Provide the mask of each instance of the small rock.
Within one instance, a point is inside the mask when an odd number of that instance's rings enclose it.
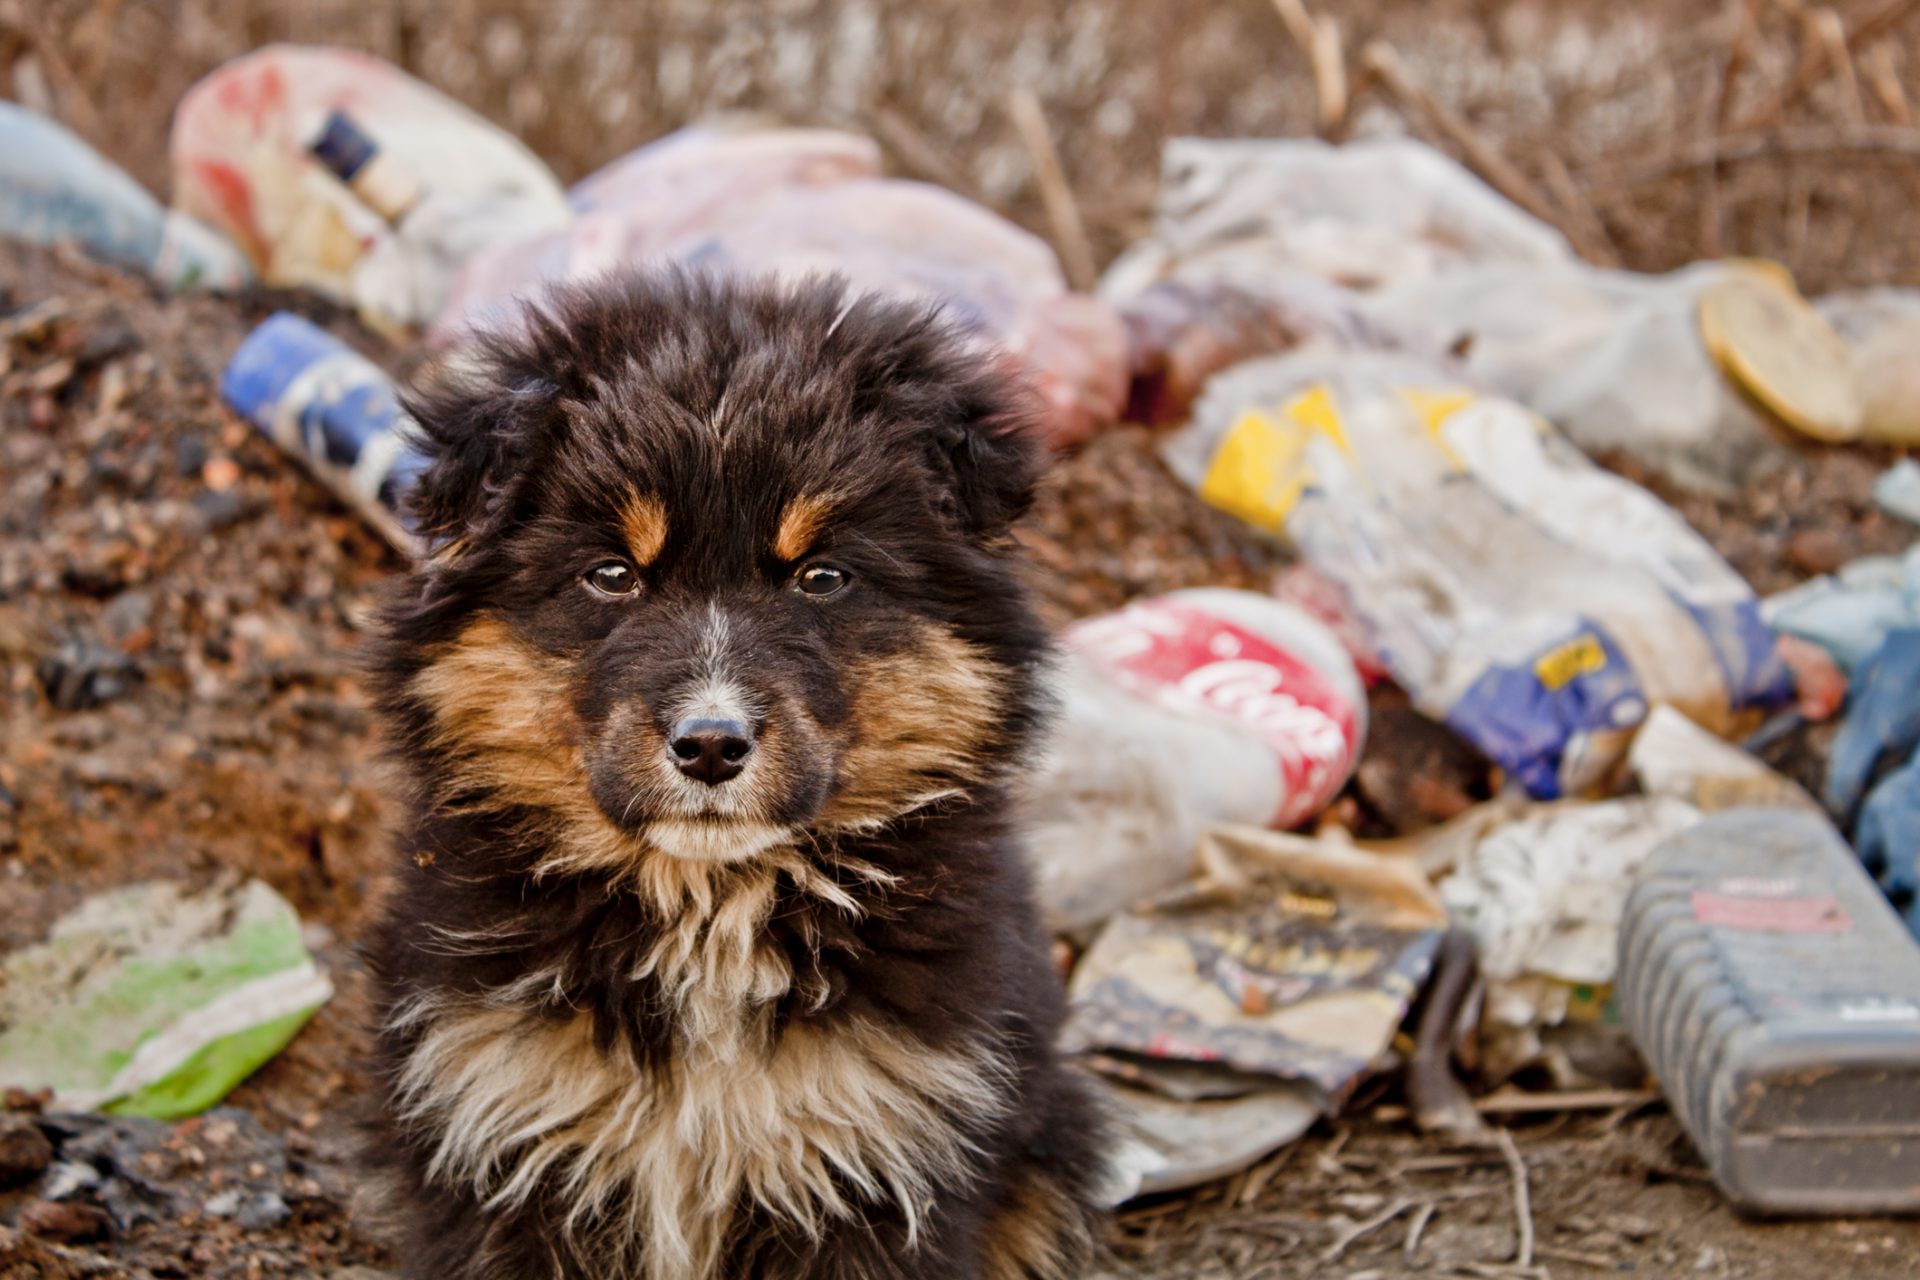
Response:
[[[207,1216],[232,1220],[243,1229],[249,1231],[267,1230],[282,1224],[290,1217],[290,1210],[284,1199],[273,1191],[247,1192],[240,1188],[229,1188],[208,1198],[202,1205],[202,1210]]]
[[[140,779],[129,761],[96,752],[74,758],[68,765],[68,772],[71,778],[82,785],[94,787],[133,787]]]
[[[224,493],[234,488],[241,479],[241,469],[232,458],[224,456],[210,457],[201,470],[203,483],[212,491]]]
[[[177,440],[173,449],[173,461],[176,472],[182,476],[190,476],[202,473],[210,458],[208,446],[198,436],[184,435]]]
[[[1643,1242],[1652,1238],[1658,1234],[1659,1227],[1649,1219],[1631,1214],[1618,1214],[1610,1217],[1609,1224],[1613,1230],[1626,1239],[1633,1242]]]
[[[242,1229],[250,1232],[269,1230],[286,1222],[291,1215],[289,1207],[279,1194],[271,1191],[264,1191],[248,1197],[234,1216],[234,1220]]]
[[[44,1200],[64,1200],[79,1191],[99,1186],[101,1182],[101,1175],[90,1165],[72,1160],[62,1160],[52,1165],[41,1184],[40,1193]]]
[[[95,707],[125,696],[140,679],[140,672],[133,660],[118,650],[85,638],[68,641],[38,663],[35,674],[51,703],[60,710],[75,711]]]
[[[0,1114],[0,1188],[17,1187],[35,1179],[49,1167],[53,1157],[53,1148],[47,1137],[31,1119],[24,1115]]]
[[[244,501],[238,489],[206,490],[195,497],[193,507],[207,529],[218,530],[233,525],[244,513]]]
[[[155,608],[154,598],[148,591],[128,590],[117,595],[100,613],[100,627],[107,635],[117,642],[145,629],[151,624]]]
[[[19,1216],[19,1225],[25,1231],[40,1238],[62,1243],[82,1243],[102,1240],[110,1234],[112,1223],[107,1213],[95,1206],[76,1201],[54,1201],[40,1200],[28,1206]]]
[[[1789,562],[1808,573],[1828,575],[1855,558],[1858,550],[1854,540],[1838,529],[1827,527],[1798,529],[1787,541],[1785,555]]]
[[[129,327],[121,323],[109,322],[90,332],[76,354],[76,365],[83,371],[97,366],[115,358],[139,350],[141,344],[137,334]]]

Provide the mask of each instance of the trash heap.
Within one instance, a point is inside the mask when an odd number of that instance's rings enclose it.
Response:
[[[220,68],[182,101],[172,136],[176,209],[167,212],[57,126],[0,103],[0,221],[14,238],[75,241],[170,288],[235,288],[248,279],[323,295],[424,360],[446,360],[552,285],[645,266],[798,278],[833,271],[862,287],[937,303],[1039,392],[1047,443],[1066,451],[1120,422],[1151,428],[1161,462],[1201,500],[1283,547],[1293,563],[1265,592],[1213,587],[1141,599],[1063,631],[1057,736],[1024,801],[1042,900],[1070,963],[1067,1044],[1106,1085],[1130,1136],[1116,1200],[1188,1187],[1259,1162],[1375,1081],[1399,1079],[1419,1126],[1468,1138],[1482,1131],[1471,1090],[1545,1078],[1562,1091],[1659,1085],[1738,1205],[1770,1212],[1920,1210],[1920,1145],[1908,1142],[1920,1023],[1920,552],[1861,560],[1764,599],[1677,512],[1622,468],[1676,491],[1729,495],[1803,448],[1920,441],[1920,290],[1879,289],[1807,301],[1777,265],[1732,260],[1650,277],[1583,263],[1563,237],[1436,152],[1412,141],[1184,140],[1169,146],[1154,225],[1090,293],[1074,292],[1046,243],[949,191],[884,175],[877,146],[857,134],[726,121],[683,129],[564,189],[519,142],[383,62],[334,50],[273,46]],[[197,946],[232,961],[231,983],[147,1006],[151,1038],[91,1061],[57,1036],[91,1025],[114,982],[0,1038],[0,1083],[54,1088],[56,1104],[171,1116],[207,1106],[290,1035],[329,991],[273,904],[257,897],[215,937],[171,887],[152,886]],[[404,552],[422,553],[404,511],[419,460],[393,383],[381,365],[290,312],[269,318],[230,356],[221,390],[231,406]],[[125,903],[101,905],[10,966],[6,1000],[29,1000],[84,933]],[[1819,785],[1790,782],[1755,753],[1839,719]],[[1920,467],[1902,462],[1875,487],[1889,518],[1920,523]],[[259,961],[238,940],[251,911],[279,922]],[[1381,773],[1383,740],[1415,763]]]

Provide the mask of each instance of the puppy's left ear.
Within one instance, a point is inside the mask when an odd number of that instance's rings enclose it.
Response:
[[[996,372],[982,371],[956,396],[958,413],[944,420],[933,432],[932,449],[948,483],[948,509],[969,534],[983,542],[1000,538],[1031,507],[1042,464],[1041,446],[1019,384]]]
[[[483,541],[510,520],[531,472],[530,462],[552,431],[559,391],[525,348],[530,339],[516,337],[479,340],[458,365],[450,364],[416,380],[402,399],[417,428],[419,448],[428,461],[409,496],[408,509],[418,532],[434,547]]]

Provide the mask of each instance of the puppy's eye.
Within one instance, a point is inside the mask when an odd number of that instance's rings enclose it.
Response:
[[[610,596],[625,596],[635,591],[639,584],[638,574],[628,565],[619,561],[609,561],[598,565],[587,572],[584,581],[596,592]]]
[[[815,597],[830,596],[842,590],[850,580],[850,575],[842,570],[825,564],[811,564],[802,568],[797,575],[795,581],[798,590],[804,594]]]

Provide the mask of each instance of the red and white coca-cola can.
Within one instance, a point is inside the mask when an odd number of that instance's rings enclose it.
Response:
[[[1326,808],[1351,776],[1363,741],[1366,709],[1362,681],[1339,641],[1325,625],[1294,606],[1252,593],[1220,589],[1200,589],[1139,601],[1117,612],[1077,624],[1063,637],[1069,650],[1129,694],[1178,715],[1228,723],[1242,730],[1246,740],[1270,752],[1277,787],[1268,823],[1281,829],[1298,826]],[[1204,770],[1207,761],[1185,761]]]

